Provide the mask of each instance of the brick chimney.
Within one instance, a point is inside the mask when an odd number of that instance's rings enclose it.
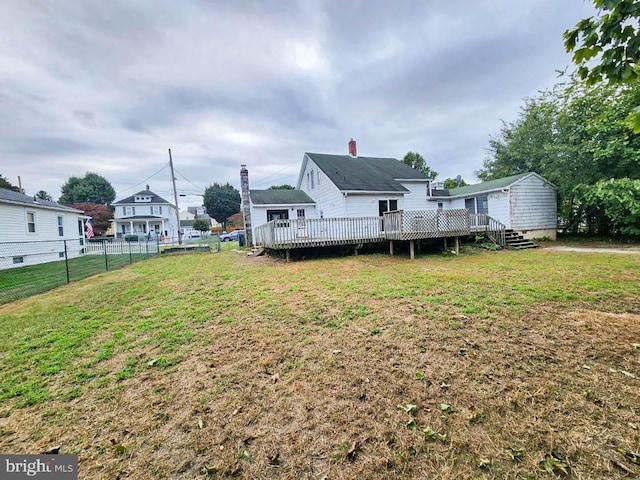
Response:
[[[348,144],[349,151],[349,155],[353,157],[357,157],[356,142],[352,137]]]
[[[247,243],[248,246],[253,245],[250,207],[249,188],[249,184],[248,171],[245,165],[241,165],[240,175],[241,183],[241,202],[244,221],[244,226]]]

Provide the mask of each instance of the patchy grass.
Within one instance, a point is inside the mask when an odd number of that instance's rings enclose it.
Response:
[[[79,453],[81,479],[242,478],[551,478],[565,474],[575,478],[621,478],[640,474],[640,256],[592,255],[548,251],[476,252],[458,257],[427,255],[414,260],[378,255],[286,263],[265,258],[250,258],[227,250],[220,254],[158,258],[72,284],[52,292],[0,307],[0,452],[36,453],[61,444],[61,453]]]

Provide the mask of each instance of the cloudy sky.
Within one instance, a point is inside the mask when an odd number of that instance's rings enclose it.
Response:
[[[563,50],[562,33],[593,12],[592,2],[581,0],[506,0],[394,1],[307,0],[293,1],[125,0],[48,1],[3,0],[0,4],[0,157],[0,173],[16,185],[18,174],[28,195],[44,189],[57,199],[64,181],[92,170],[112,182],[119,200],[142,189],[147,182],[155,192],[171,199],[167,148],[172,148],[179,193],[200,193],[213,182],[229,182],[238,187],[240,164],[248,165],[252,189],[283,183],[295,184],[304,151],[346,154],[349,138],[356,138],[359,155],[403,158],[408,150],[419,151],[443,179],[459,175],[472,182],[486,155],[489,137],[499,132],[501,120],[514,121],[523,99],[558,82],[556,70],[566,69],[571,59]],[[197,196],[181,198],[182,205],[200,203]]]

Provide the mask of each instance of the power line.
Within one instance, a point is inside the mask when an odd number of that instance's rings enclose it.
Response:
[[[278,171],[256,183],[253,185],[261,185],[267,183],[269,183],[269,181],[273,182],[273,180],[269,180],[270,178],[275,176],[285,171],[290,168],[290,167],[299,163],[299,160],[297,160]],[[287,178],[293,175],[295,174],[293,174],[283,178]]]
[[[120,190],[120,194],[127,191],[132,190],[148,181],[148,180],[152,178],[158,174],[165,169],[168,165],[167,166],[166,164],[153,174],[148,177],[140,182],[130,187]]]
[[[179,175],[185,180],[192,185],[202,191],[205,189],[197,185],[190,180],[180,172],[174,167],[174,171]]]

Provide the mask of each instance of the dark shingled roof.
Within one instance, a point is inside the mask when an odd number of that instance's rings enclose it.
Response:
[[[306,155],[311,158],[339,189],[345,191],[408,192],[398,180],[429,180],[423,173],[394,158],[362,157],[352,157],[348,155],[332,155],[306,152]]]
[[[51,209],[67,211],[77,213],[83,213],[82,211],[69,206],[59,204],[51,201],[43,200],[36,198],[34,201],[34,197],[6,189],[0,188],[0,201],[4,201],[23,204],[36,207],[37,206],[43,207]]]
[[[304,192],[300,190],[279,189],[275,190],[271,189],[272,190],[250,190],[250,194],[251,200],[254,205],[267,205],[271,204],[275,205],[280,204],[315,204],[314,200]]]
[[[147,189],[134,194],[122,200],[113,203],[113,205],[122,204],[151,204],[149,203],[157,204],[161,203],[162,204],[168,204],[172,205],[171,203]],[[135,196],[151,196],[151,202],[135,202]]]

